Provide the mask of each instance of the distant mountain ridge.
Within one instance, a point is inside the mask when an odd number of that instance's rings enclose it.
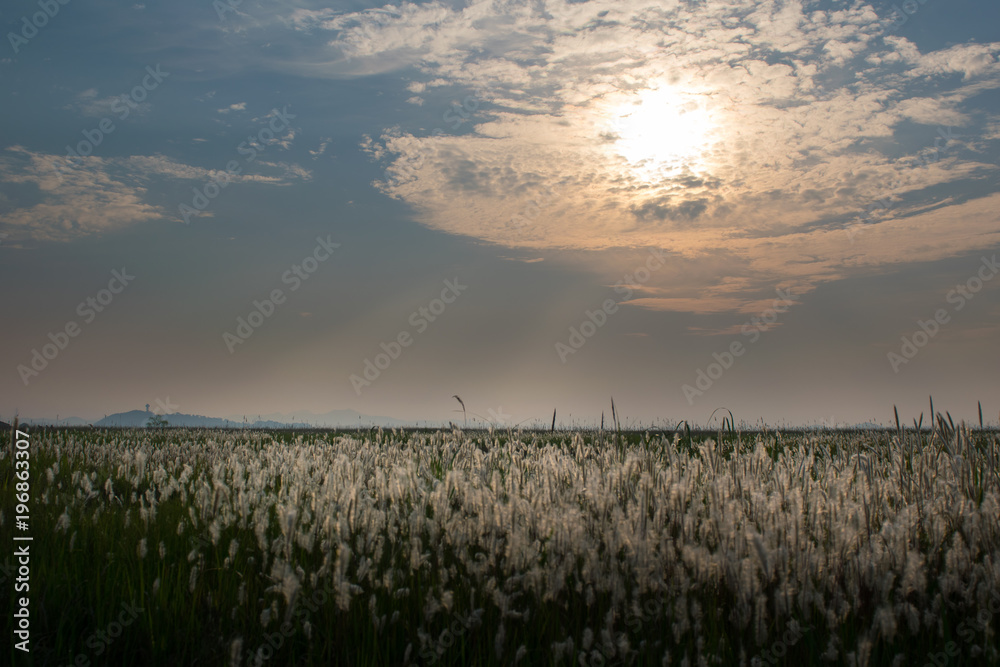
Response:
[[[252,421],[241,415],[224,418],[178,413],[160,415],[148,410],[132,410],[113,414],[92,422],[76,417],[70,417],[56,420],[50,419],[22,419],[23,423],[39,426],[85,426],[121,428],[139,428],[147,426],[151,419],[158,416],[166,421],[166,425],[172,427],[213,428],[243,428],[266,429],[294,428],[298,429],[315,428],[352,428],[378,426],[388,427],[409,425],[405,421],[383,416],[368,416],[353,410],[336,410],[322,414],[307,412],[291,414],[274,413],[265,415],[256,415]]]
[[[179,413],[160,415],[150,411],[140,410],[134,410],[126,412],[113,414],[93,423],[95,427],[145,427],[151,419],[158,416],[165,420],[168,426],[214,428],[237,427],[243,423],[235,423],[224,419]]]

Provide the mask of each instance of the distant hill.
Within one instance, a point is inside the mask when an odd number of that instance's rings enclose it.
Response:
[[[161,415],[169,427],[217,428],[233,428],[245,426],[242,421],[179,413]],[[95,427],[129,427],[134,428],[145,427],[151,418],[157,415],[153,412],[141,410],[134,410],[127,412],[113,414],[93,423]],[[262,420],[245,424],[251,428],[308,428],[309,424],[301,423],[294,424],[268,420]]]
[[[406,421],[383,416],[369,416],[353,410],[335,410],[321,415],[309,412],[289,413],[274,413],[262,415],[234,415],[224,418],[178,413],[162,415],[169,427],[211,428],[244,428],[269,429],[294,428],[298,429],[317,428],[401,427],[411,425]],[[57,420],[48,418],[22,418],[22,423],[35,426],[83,427],[87,426],[121,428],[143,428],[156,413],[144,410],[132,410],[108,415],[101,419],[94,421],[73,417],[62,418]],[[1,422],[2,428],[11,428],[8,424]]]
[[[143,427],[156,415],[152,412],[143,410],[133,410],[131,411],[109,415],[93,423],[95,427]],[[178,414],[163,415],[169,425],[175,426],[224,427],[224,420],[200,416],[176,413]]]

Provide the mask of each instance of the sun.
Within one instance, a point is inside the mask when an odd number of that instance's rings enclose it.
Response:
[[[682,92],[668,85],[644,90],[611,108],[609,115],[610,136],[614,138],[612,150],[626,160],[637,173],[649,175],[663,174],[695,166],[708,146],[712,125],[710,113],[699,96]]]

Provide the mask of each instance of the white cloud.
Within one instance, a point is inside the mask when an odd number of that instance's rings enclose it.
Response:
[[[969,116],[957,110],[954,101],[939,97],[933,98],[919,97],[901,100],[897,105],[897,110],[900,115],[921,124],[951,127],[963,126],[970,122]]]
[[[430,1],[418,4],[403,2],[359,11],[293,8],[278,17],[252,17],[239,27],[260,43],[279,45],[294,40],[295,48],[248,56],[232,67],[261,67],[309,78],[346,78],[398,70],[409,101],[438,117],[458,97],[476,92],[483,102],[460,127],[447,126],[442,136],[396,128],[394,119],[362,141],[361,148],[388,171],[379,188],[411,205],[427,227],[540,253],[573,252],[586,256],[645,246],[669,248],[697,278],[679,284],[660,277],[645,286],[635,305],[679,308],[695,298],[711,301],[700,310],[744,309],[776,280],[788,280],[805,292],[823,282],[896,264],[908,242],[886,255],[870,247],[883,232],[910,234],[906,225],[935,216],[964,216],[954,227],[971,233],[966,242],[933,243],[926,254],[944,257],[993,240],[971,196],[955,196],[997,168],[983,146],[998,130],[971,107],[977,94],[1000,86],[999,44],[963,44],[927,53],[902,36],[886,34],[886,25],[870,5],[786,0],[593,0],[586,2],[519,0]],[[628,162],[615,147],[620,138],[609,120],[644,90],[668,86],[711,119],[702,150],[658,168]],[[951,146],[926,167],[914,167],[918,156],[939,148],[936,129],[950,126],[976,138]],[[852,244],[843,227],[878,200],[892,205],[872,213],[872,223]],[[651,127],[649,135],[669,133],[669,129]],[[324,154],[325,140],[311,156]]]
[[[100,98],[98,89],[90,88],[77,94],[71,102],[63,108],[76,111],[86,117],[95,118],[111,117],[112,119],[123,118],[127,115],[141,115],[147,113],[153,106],[148,102],[136,102],[129,95],[125,94]]]
[[[1000,64],[994,54],[1000,53],[1000,42],[987,44],[963,44],[927,54],[915,54],[912,50],[908,50],[908,60],[916,66],[908,72],[908,76],[915,77],[955,73],[962,73],[965,80],[984,75],[1000,73]]]
[[[1000,117],[993,117],[988,122],[983,133],[983,139],[988,140],[1000,140]]]
[[[87,157],[77,166],[67,166],[66,157],[30,151],[20,146],[13,146],[0,155],[0,183],[37,187],[39,202],[0,215],[0,224],[5,225],[14,240],[69,241],[82,237],[110,232],[153,219],[175,219],[176,211],[149,203],[146,196],[150,183],[155,180],[186,180],[201,182],[223,177],[221,171],[183,164],[161,155],[114,158]],[[294,164],[258,161],[258,168],[274,174],[246,173],[228,176],[231,182],[282,185],[313,178],[311,173]]]
[[[430,87],[446,83],[459,90],[482,90],[487,103],[469,117],[474,133],[419,136],[392,129],[362,146],[375,159],[389,159],[381,190],[412,205],[425,226],[502,245],[539,249],[591,251],[644,246],[667,247],[690,259],[726,251],[736,262],[718,281],[744,275],[752,282],[722,290],[640,297],[637,306],[677,309],[687,308],[711,311],[752,307],[768,270],[805,290],[859,270],[849,259],[860,253],[842,227],[877,200],[891,200],[892,207],[873,216],[877,228],[890,229],[927,216],[958,215],[959,204],[943,203],[930,189],[976,178],[995,168],[937,140],[938,127],[963,127],[974,119],[964,106],[977,93],[1000,84],[995,45],[968,44],[924,54],[905,38],[889,35],[872,7],[861,5],[820,12],[803,2],[710,0],[699,4],[595,0],[586,3],[474,2],[456,8],[436,2],[309,17],[309,30],[330,32],[332,45],[346,58],[330,62],[330,72],[356,75],[415,65],[427,78],[406,87],[431,104]],[[658,170],[628,163],[615,148],[618,136],[607,121],[638,91],[667,86],[712,119],[704,150]],[[795,247],[806,256],[812,243],[823,260],[788,259],[787,267],[768,261],[776,248]],[[926,139],[899,146],[895,138],[904,120],[928,126]],[[929,252],[944,258],[985,241],[982,235],[966,244],[939,243]],[[887,268],[897,260],[895,252],[867,254]],[[959,224],[983,232],[983,217],[978,214]],[[933,163],[915,169],[918,155],[934,150]],[[557,192],[541,207],[531,203],[547,190]],[[670,131],[650,126],[649,139]],[[952,74],[963,74],[962,84],[949,83]]]
[[[331,137],[326,137],[321,140],[318,148],[315,150],[310,150],[308,151],[314,160],[317,159],[325,153],[331,141]]]
[[[247,103],[245,102],[241,102],[232,104],[225,108],[217,109],[217,113],[224,114],[230,113],[236,111],[242,111],[246,109]]]
[[[17,184],[34,184],[42,194],[41,201],[33,206],[22,207],[0,216],[0,222],[10,227],[12,236],[18,240],[31,239],[47,241],[65,241],[83,236],[111,231],[158,217],[156,208],[143,201],[144,186],[115,171],[106,159],[90,157],[87,161],[96,168],[71,170],[61,177],[55,169],[60,157],[30,152],[18,146],[7,148],[7,154],[0,158],[0,170],[4,181]]]

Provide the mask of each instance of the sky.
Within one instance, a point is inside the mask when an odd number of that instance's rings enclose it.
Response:
[[[927,411],[928,396],[958,419],[996,421],[1000,412],[1000,6],[992,0],[908,0],[904,2],[529,0],[406,3],[207,0],[141,4],[15,0],[2,7],[0,61],[0,416],[96,418],[153,404],[161,411],[216,416],[352,410],[408,420],[461,420],[460,395],[470,419],[501,425],[548,423],[554,408],[562,426],[593,424],[614,402],[624,425],[705,424],[722,407],[746,424],[791,425],[889,423],[894,405],[906,421]]]

